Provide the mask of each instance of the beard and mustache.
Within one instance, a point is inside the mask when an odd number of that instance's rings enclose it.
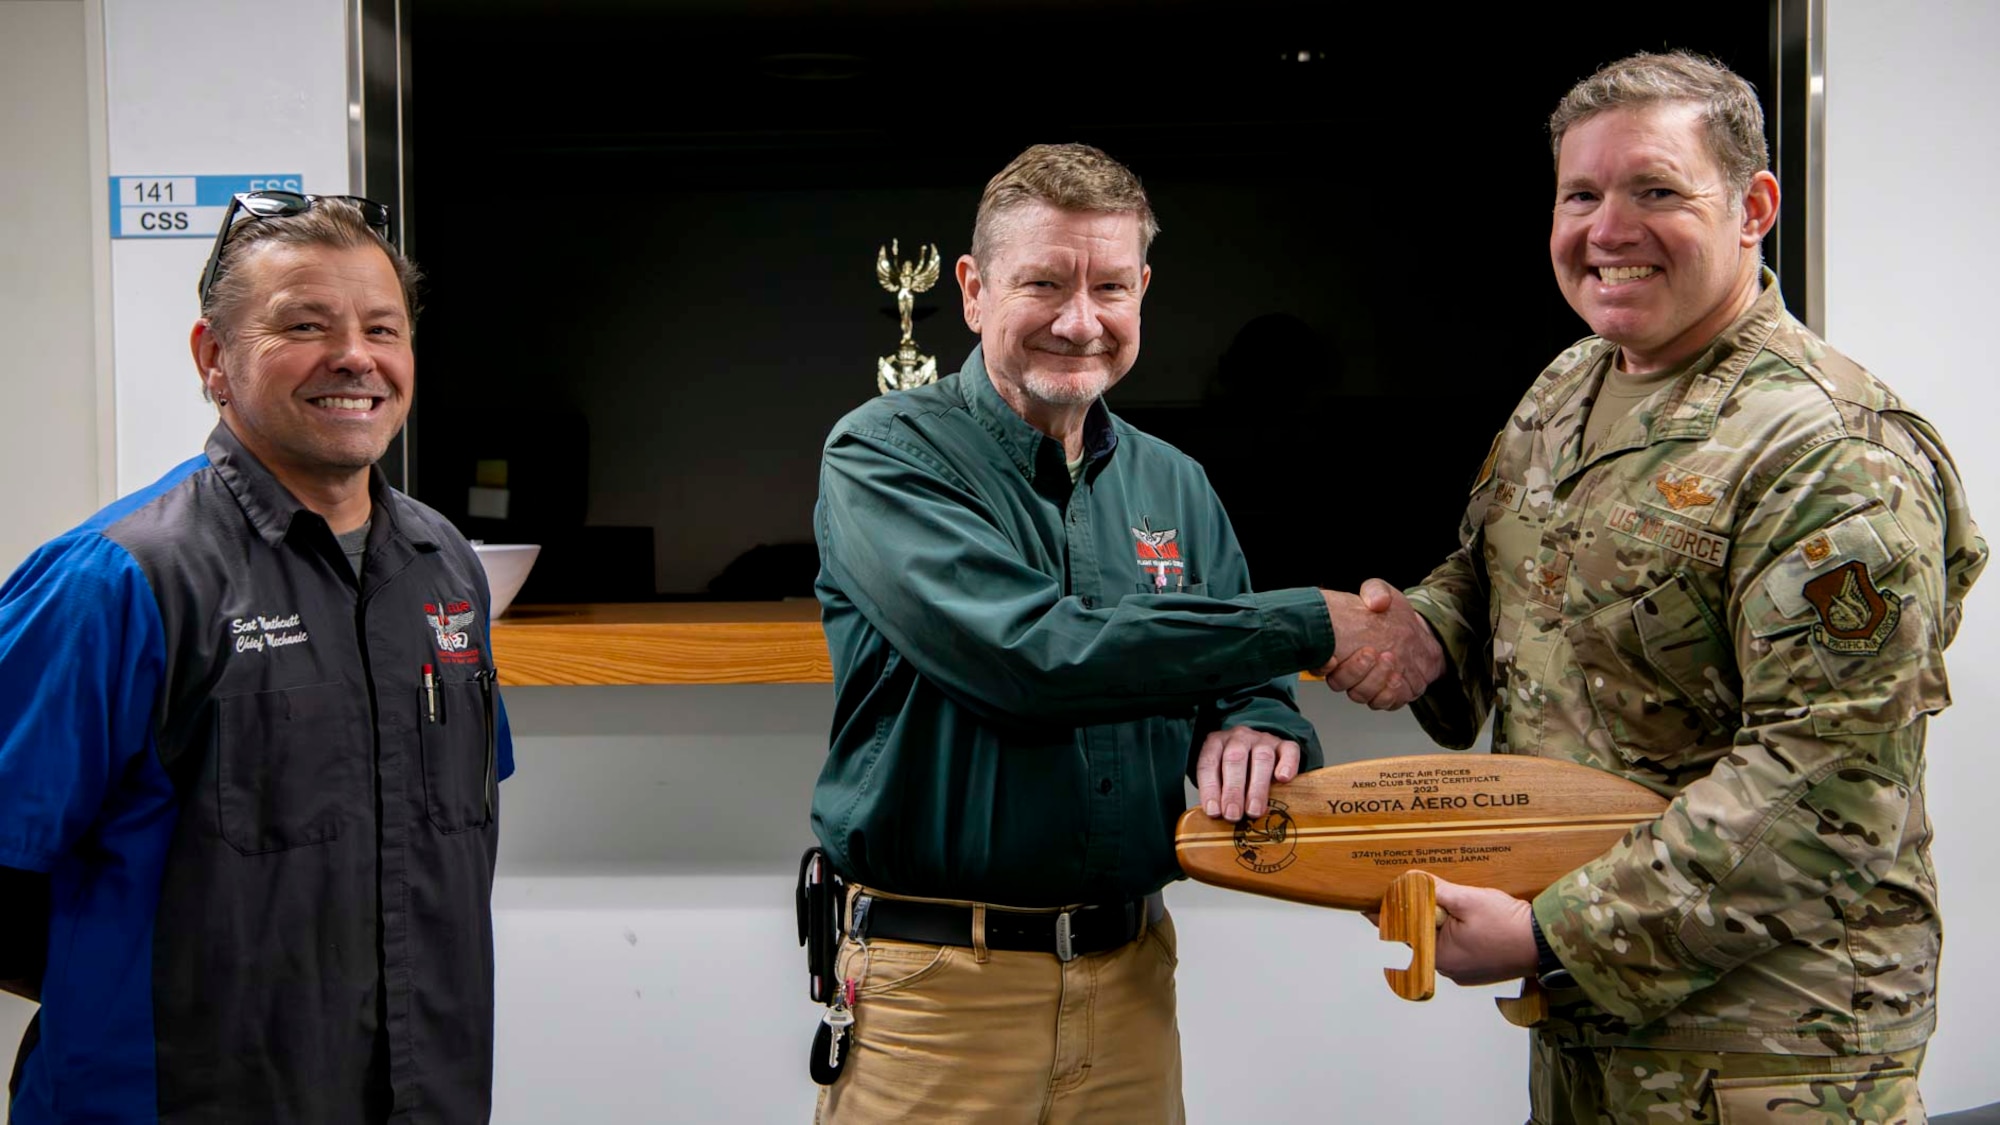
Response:
[[[1035,369],[1032,365],[1021,375],[1022,390],[1031,398],[1050,405],[1071,406],[1089,403],[1104,394],[1113,381],[1111,370],[1103,365],[1084,372],[1053,374]],[[1076,358],[1112,355],[1117,347],[1103,337],[1080,345],[1056,338],[1035,342],[1032,350],[1048,354]]]

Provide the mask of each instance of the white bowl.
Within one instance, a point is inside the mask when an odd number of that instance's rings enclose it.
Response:
[[[487,574],[490,590],[492,618],[498,618],[504,614],[523,584],[539,554],[540,544],[496,544],[474,543],[474,547]]]

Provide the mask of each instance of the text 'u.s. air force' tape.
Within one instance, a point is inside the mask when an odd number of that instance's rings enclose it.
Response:
[[[304,191],[302,174],[171,176],[123,176],[110,178],[111,206],[111,237],[116,238],[213,238],[235,193],[263,190]]]

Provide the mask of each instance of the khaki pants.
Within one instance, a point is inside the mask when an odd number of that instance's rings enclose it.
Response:
[[[879,939],[844,942],[837,961],[838,977],[858,982],[855,1018],[845,1071],[835,1084],[822,1090],[816,1120],[827,1125],[862,1125],[898,1121],[1055,1125],[1076,1122],[1178,1125],[1184,1120],[1174,978],[1177,956],[1172,918],[1165,918],[1126,946],[1060,963],[1053,954],[918,944]]]
[[[1532,1125],[1612,1125],[1674,1123],[1684,1125],[1925,1125],[1928,1119],[1917,1087],[1924,1047],[1888,1055],[1829,1057],[1582,1047],[1549,1033],[1535,1034],[1531,1066]]]

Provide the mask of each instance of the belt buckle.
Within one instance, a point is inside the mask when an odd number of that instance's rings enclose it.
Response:
[[[1067,963],[1074,959],[1075,953],[1072,942],[1072,911],[1064,910],[1057,915],[1055,925],[1055,955],[1060,962]]]
[[[867,945],[869,911],[875,896],[867,894],[856,894],[852,904],[851,931],[847,934],[863,946]]]

